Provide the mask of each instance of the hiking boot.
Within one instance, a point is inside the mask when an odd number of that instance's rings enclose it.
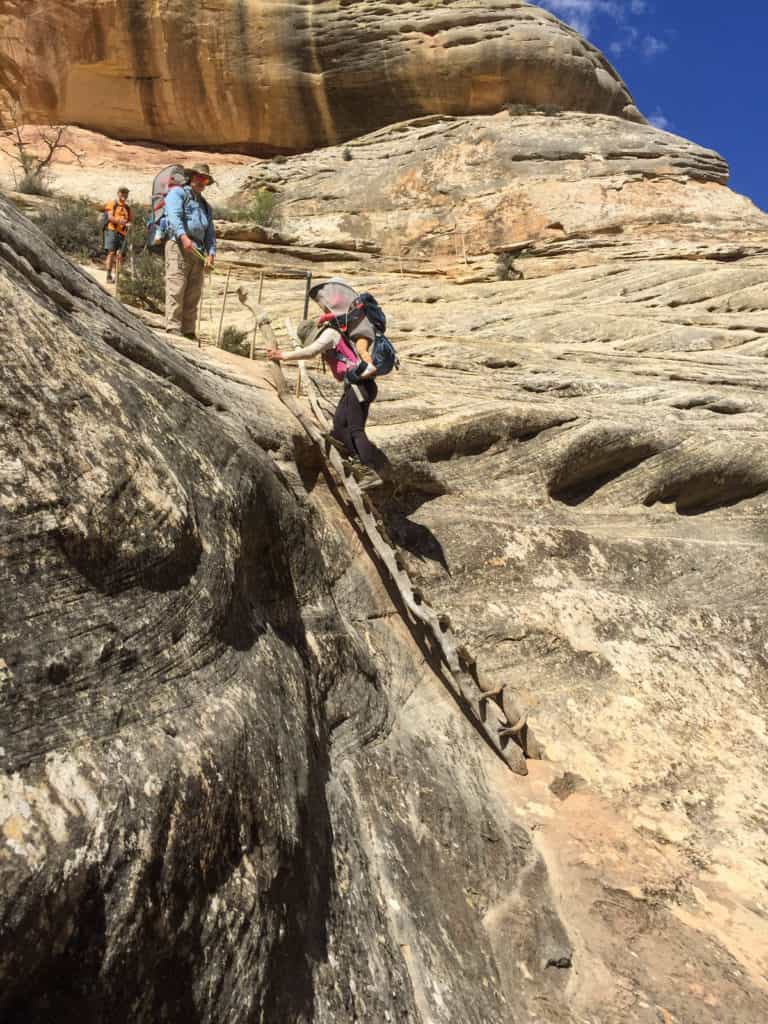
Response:
[[[352,474],[358,484],[361,491],[366,492],[376,489],[382,486],[384,482],[378,474],[372,469],[364,465],[355,465],[352,470]]]
[[[114,283],[114,278],[112,274],[111,273],[107,273],[106,279],[106,283],[110,284]]]
[[[193,331],[182,331],[182,336],[187,339],[195,341],[198,340],[196,333]]]
[[[352,454],[343,442],[338,439],[331,434],[327,434],[324,439],[325,443],[326,452],[329,452],[331,447],[337,450],[344,459],[349,460],[352,456]]]

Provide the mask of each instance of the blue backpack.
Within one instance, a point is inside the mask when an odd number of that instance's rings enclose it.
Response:
[[[354,300],[344,317],[339,318],[348,332],[352,331],[366,316],[374,328],[374,340],[371,349],[371,358],[377,370],[377,376],[382,376],[389,373],[394,369],[399,369],[400,363],[394,346],[385,334],[386,326],[386,316],[374,296],[368,292],[363,292]]]
[[[394,368],[399,370],[400,364],[395,348],[390,340],[383,334],[376,334],[374,342],[371,351],[371,358],[377,370],[377,376],[387,375]]]

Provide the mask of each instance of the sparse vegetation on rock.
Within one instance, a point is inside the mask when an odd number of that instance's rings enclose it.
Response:
[[[265,227],[277,225],[278,219],[278,206],[279,198],[278,193],[271,189],[265,188],[259,188],[255,193],[227,205],[214,208],[214,213],[217,219],[226,220],[241,223],[251,222]]]
[[[49,179],[51,167],[64,152],[69,153],[79,163],[82,157],[68,142],[68,128],[64,125],[53,125],[48,127],[32,126],[26,129],[23,106],[17,100],[11,102],[0,115],[0,126],[7,130],[7,142],[0,150],[12,159],[17,168],[14,176],[17,191],[23,194],[41,196],[53,195]]]
[[[60,251],[79,261],[94,259],[102,254],[102,233],[98,221],[98,212],[93,203],[85,198],[76,199],[64,197],[55,199],[51,205],[41,209],[36,218],[37,225],[57,247]]]
[[[506,106],[507,112],[512,116],[518,116],[540,114],[546,116],[553,117],[563,112],[563,108],[559,106],[551,104],[536,105],[521,103],[511,103]]]
[[[248,332],[229,325],[224,329],[221,339],[221,348],[229,352],[242,356],[248,356],[250,353],[250,340]]]
[[[163,258],[144,249],[132,258],[124,260],[119,279],[119,297],[127,304],[158,313],[163,312],[165,297],[165,264]]]

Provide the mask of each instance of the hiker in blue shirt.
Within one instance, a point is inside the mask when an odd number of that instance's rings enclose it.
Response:
[[[165,244],[166,284],[166,330],[180,332],[186,337],[194,339],[198,307],[202,292],[204,270],[213,270],[216,251],[216,241],[212,210],[203,195],[203,189],[214,182],[206,163],[185,170],[187,184],[181,188],[171,188],[167,195],[165,205],[169,237]]]

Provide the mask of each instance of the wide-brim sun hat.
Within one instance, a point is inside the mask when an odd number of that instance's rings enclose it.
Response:
[[[184,169],[185,176],[189,179],[195,174],[207,177],[209,184],[215,184],[215,180],[211,173],[209,165],[205,163],[201,163]]]

